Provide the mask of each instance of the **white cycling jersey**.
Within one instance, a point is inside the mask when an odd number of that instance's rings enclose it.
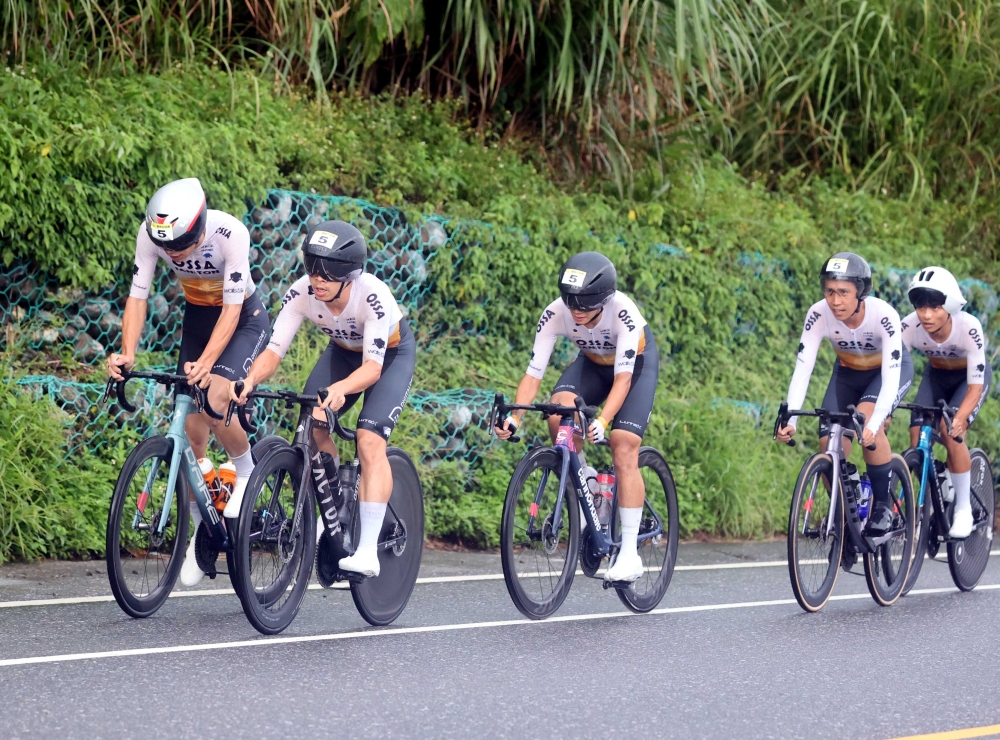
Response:
[[[249,255],[250,239],[246,226],[238,219],[224,212],[208,209],[205,242],[183,261],[176,261],[151,240],[143,223],[138,234],[130,297],[148,299],[157,259],[162,258],[178,277],[188,303],[201,306],[221,306],[225,304],[240,304],[255,293],[256,288],[250,273]]]
[[[364,359],[383,364],[386,349],[397,346],[400,340],[399,325],[403,314],[388,286],[371,273],[363,273],[349,285],[350,293],[347,305],[339,317],[332,314],[329,304],[316,299],[307,275],[293,284],[285,294],[279,314],[274,324],[268,348],[283,358],[303,320],[307,318],[329,337],[333,342],[347,350],[364,353]]]
[[[899,389],[902,351],[901,331],[899,315],[893,307],[881,299],[869,297],[864,300],[865,317],[858,329],[852,329],[834,317],[825,299],[817,302],[808,310],[798,349],[797,364],[788,391],[787,402],[790,409],[799,409],[804,401],[821,342],[825,338],[831,342],[842,366],[851,370],[866,371],[881,368],[882,383],[873,414],[865,426],[873,432],[877,432],[892,409]],[[792,427],[797,425],[797,417],[790,420]]]
[[[952,315],[952,329],[948,338],[942,343],[937,343],[924,329],[915,312],[908,315],[902,320],[902,340],[908,349],[918,349],[927,356],[932,367],[945,370],[967,369],[967,383],[971,385],[985,383],[986,355],[986,340],[980,321],[974,316],[963,311]]]
[[[643,352],[645,345],[644,331],[646,323],[632,300],[618,290],[604,306],[598,322],[592,329],[574,322],[570,311],[561,298],[554,301],[544,310],[539,320],[531,358],[526,374],[541,380],[558,337],[563,336],[572,340],[586,357],[597,364],[614,367],[615,374],[623,372],[632,373],[636,357]]]

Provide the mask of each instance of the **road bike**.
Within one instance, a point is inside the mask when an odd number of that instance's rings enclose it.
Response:
[[[949,568],[955,585],[964,592],[975,588],[988,565],[993,534],[995,499],[991,462],[981,449],[969,450],[972,459],[970,496],[973,513],[973,531],[967,539],[949,538],[954,505],[944,494],[952,487],[944,462],[934,460],[933,444],[940,441],[937,431],[943,419],[950,435],[952,419],[957,410],[941,399],[936,406],[923,406],[915,404],[901,404],[899,408],[913,411],[920,424],[918,445],[906,451],[903,456],[913,476],[919,483],[917,534],[913,561],[904,591],[908,592],[915,584],[922,568],[924,555],[934,560],[942,543],[946,545]]]
[[[215,563],[219,553],[226,552],[231,572],[231,532],[215,507],[185,431],[187,414],[203,411],[219,421],[224,417],[210,407],[205,389],[188,385],[186,376],[154,372],[126,371],[122,369],[123,381],[109,379],[102,403],[106,403],[114,389],[120,407],[132,414],[138,409],[127,400],[125,392],[127,382],[132,379],[149,379],[174,389],[174,406],[168,433],[146,438],[136,446],[125,461],[116,483],[109,511],[106,535],[106,562],[111,589],[120,608],[134,618],[148,617],[160,608],[172,590],[184,559],[189,523],[188,501],[193,497],[204,519],[197,533],[195,550],[199,565],[213,579],[216,574]]]
[[[245,614],[252,625],[263,634],[277,634],[289,626],[299,611],[315,561],[318,579],[324,587],[347,580],[358,612],[370,624],[380,626],[393,622],[405,608],[415,584],[420,564],[424,533],[423,495],[416,468],[405,452],[389,445],[387,454],[393,477],[393,488],[378,541],[380,576],[372,578],[338,569],[339,560],[354,553],[359,531],[358,498],[361,469],[357,454],[356,431],[343,428],[338,415],[326,410],[330,429],[345,441],[354,443],[354,460],[341,464],[335,481],[329,481],[318,451],[312,443],[313,409],[319,402],[317,396],[284,391],[269,392],[254,390],[247,399],[270,399],[301,407],[292,444],[279,437],[270,437],[249,479],[242,504],[234,558],[234,582],[238,582]],[[229,424],[234,412],[240,424],[251,436],[257,432],[246,407],[230,403],[225,423]],[[314,499],[325,527],[317,545]],[[242,394],[243,384],[236,383],[236,394]]]
[[[614,558],[621,546],[617,482],[612,486],[611,512],[606,525],[600,522],[590,480],[586,480],[574,438],[578,431],[574,417],[579,414],[584,430],[599,411],[577,397],[575,407],[544,403],[526,405],[506,404],[502,394],[496,395],[490,419],[491,430],[500,425],[510,410],[539,411],[544,417],[559,416],[560,422],[554,447],[541,446],[530,449],[515,468],[506,494],[501,523],[501,555],[505,581],[510,597],[520,612],[531,619],[543,619],[553,614],[567,597],[576,572],[577,560],[585,576],[596,578],[604,557]],[[659,450],[645,445],[639,452],[639,468],[647,489],[638,538],[638,551],[644,562],[644,574],[635,582],[604,582],[604,588],[614,588],[625,606],[640,614],[654,609],[667,591],[676,562],[678,539],[678,509],[676,491],[669,465]],[[588,527],[581,543],[581,508]]]
[[[842,442],[845,428],[851,428],[860,441],[866,417],[850,404],[845,412],[790,410],[783,401],[776,420],[773,439],[792,417],[816,416],[830,430],[826,451],[811,455],[801,469],[792,497],[788,530],[788,564],[792,589],[799,604],[807,612],[817,612],[828,602],[841,568],[850,573],[859,556],[863,559],[864,572],[871,596],[880,605],[889,606],[900,597],[910,568],[914,544],[916,516],[913,490],[908,468],[903,457],[895,453],[891,458],[890,497],[893,508],[892,529],[883,535],[872,537],[864,530],[870,501],[863,501],[860,481],[856,467],[845,459]]]

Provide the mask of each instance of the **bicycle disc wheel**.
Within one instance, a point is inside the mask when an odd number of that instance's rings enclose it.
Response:
[[[988,564],[993,532],[993,521],[995,505],[995,495],[990,461],[982,450],[976,449],[971,451],[972,464],[970,477],[972,494],[971,498],[974,528],[968,539],[949,542],[947,547],[949,567],[955,585],[963,591],[969,591],[975,588]]]
[[[924,493],[924,504],[919,506],[919,489],[922,472],[923,458],[924,453],[920,449],[911,448],[904,453],[903,457],[906,462],[910,472],[911,484],[915,493],[918,510],[918,516],[915,522],[915,544],[910,569],[902,593],[903,597],[913,588],[917,581],[925,559],[928,553],[927,548],[928,540],[932,529],[931,522],[933,515],[933,502],[930,488],[933,483],[929,480],[927,489]]]
[[[838,577],[843,548],[844,516],[844,501],[841,490],[837,492],[837,500],[832,528],[828,527],[831,510],[831,497],[829,486],[832,479],[832,461],[827,455],[818,454],[812,456],[802,468],[792,498],[787,540],[789,573],[793,592],[800,606],[807,612],[817,612],[827,603]]]
[[[393,480],[393,488],[389,503],[378,540],[379,576],[351,584],[352,597],[361,617],[371,625],[382,626],[390,624],[402,613],[411,595],[418,575],[422,554],[424,534],[423,492],[416,469],[407,454],[398,448],[388,447],[387,452]]]
[[[867,584],[873,599],[881,606],[888,606],[894,603],[902,594],[912,562],[917,514],[911,477],[908,465],[900,455],[894,454],[891,460],[890,496],[894,504],[894,518],[893,529],[899,533],[864,556],[864,567]]]
[[[646,496],[639,533],[640,537],[657,529],[657,518],[662,525],[662,532],[654,537],[638,541],[638,552],[643,562],[644,574],[627,588],[616,589],[619,598],[626,607],[637,613],[644,613],[652,610],[660,603],[668,588],[675,567],[678,544],[678,508],[676,490],[668,463],[656,448],[644,447],[639,450],[639,470],[645,484]]]
[[[552,448],[540,447],[529,451],[516,467],[506,494],[501,525],[501,556],[505,582],[512,601],[521,613],[532,619],[543,619],[553,614],[566,599],[574,577],[580,536],[579,509],[576,496],[569,482],[559,510],[559,523],[555,524],[555,517],[562,460],[561,451]]]
[[[308,484],[300,497],[300,486],[303,465],[300,451],[290,447],[275,447],[256,465],[250,477],[241,509],[234,560],[245,614],[252,625],[262,634],[276,634],[287,628],[296,616],[307,588],[313,562],[315,543],[315,511],[311,490]]]
[[[117,602],[123,611],[133,617],[148,617],[157,611],[171,592],[183,562],[188,530],[188,487],[180,474],[168,512],[166,527],[161,534],[157,532],[164,511],[173,441],[158,435],[140,442],[125,461],[116,484],[109,511],[106,535],[106,560],[110,586]]]

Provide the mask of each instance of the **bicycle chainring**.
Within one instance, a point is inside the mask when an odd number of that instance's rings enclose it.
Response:
[[[317,580],[323,588],[328,588],[334,583],[343,579],[339,567],[339,561],[350,554],[344,548],[341,534],[332,537],[325,530],[316,549],[316,559],[315,568]]]
[[[581,569],[586,576],[591,578],[595,577],[604,558],[596,554],[593,550],[589,537],[581,536],[579,548],[579,561]]]
[[[220,551],[214,547],[212,540],[212,536],[206,524],[202,522],[196,534],[195,545],[195,551],[196,561],[200,569],[211,578],[214,578],[216,574],[216,561]]]

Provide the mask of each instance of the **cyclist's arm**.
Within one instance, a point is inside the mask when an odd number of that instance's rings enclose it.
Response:
[[[542,379],[526,373],[522,378],[515,394],[514,405],[526,405],[534,402],[537,396],[541,386]],[[513,410],[510,415],[520,422],[525,412],[524,410]]]
[[[282,306],[275,320],[267,349],[276,354],[279,360],[285,355],[305,316],[304,307],[308,299],[308,277],[296,281],[288,290],[282,300]]]
[[[603,407],[599,415],[607,422],[605,426],[610,426],[610,424],[620,410],[625,401],[631,386],[632,372],[620,372],[615,374],[613,384]]]
[[[276,371],[282,358],[279,354],[269,348],[265,348],[255,360],[247,374],[245,381],[245,385],[249,390],[266,381],[272,377]]]
[[[132,282],[122,319],[121,356],[127,359],[125,365],[130,368],[134,358],[145,321],[148,296],[158,257],[156,250],[142,226],[137,236]]]
[[[343,395],[347,396],[365,391],[380,379],[382,368],[382,364],[374,360],[365,359],[360,367],[343,379],[334,384]]]
[[[981,398],[984,386],[981,382],[980,384],[969,384],[967,392],[955,416],[955,421],[960,420],[966,422],[977,406]]]
[[[981,386],[985,383],[986,357],[986,341],[980,321],[972,315],[966,315],[967,326],[964,341],[967,352],[967,381],[970,393],[974,384]]]
[[[901,360],[903,348],[898,314],[893,311],[883,318],[879,325],[883,334],[882,341],[881,388],[872,415],[865,425],[873,434],[878,434],[884,421],[891,412],[900,388],[900,380]]]
[[[809,310],[800,340],[795,369],[788,391],[786,401],[790,409],[801,409],[801,405],[805,400],[812,372],[815,366],[820,344],[826,330],[826,323],[823,312],[818,310],[814,307]],[[794,417],[789,420],[789,426],[796,428],[798,419]]]

